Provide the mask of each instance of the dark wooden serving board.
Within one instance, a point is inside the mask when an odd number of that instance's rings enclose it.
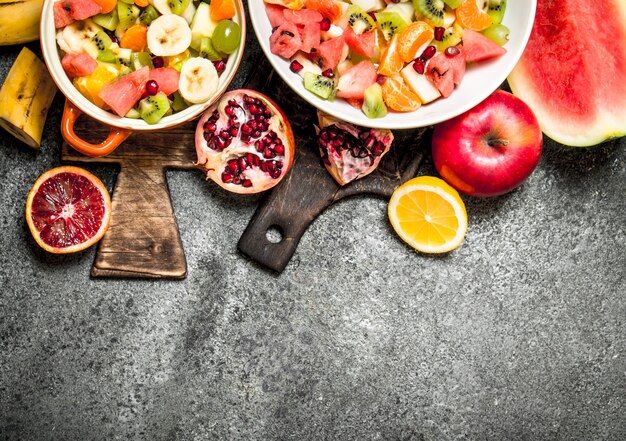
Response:
[[[94,277],[183,279],[187,274],[186,260],[170,198],[165,175],[167,169],[194,170],[195,153],[194,136],[196,120],[181,127],[162,132],[134,134],[112,153],[105,157],[95,158],[84,156],[65,144],[62,148],[62,161],[83,163],[101,163],[117,165],[120,169],[112,196],[112,217],[109,229],[99,244],[91,274]],[[263,200],[240,239],[238,249],[260,264],[279,272],[283,270],[291,258],[303,234],[316,217],[336,201],[352,195],[369,194],[388,197],[399,184],[415,175],[422,159],[424,130],[396,131],[394,145],[373,174],[343,187],[338,186],[325,169],[317,150],[314,124],[317,119],[315,109],[299,97],[274,73],[263,56],[244,87],[263,92],[275,100],[287,114],[295,133],[297,148],[296,158],[290,174]],[[76,123],[76,132],[92,142],[106,138],[108,128],[86,116]],[[270,241],[266,233],[271,226],[282,232],[282,240],[276,243]]]

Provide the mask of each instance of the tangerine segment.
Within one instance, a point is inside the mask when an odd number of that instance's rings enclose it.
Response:
[[[146,7],[150,4],[149,0],[134,0],[134,4],[138,6],[139,7]]]
[[[121,38],[120,43],[120,47],[130,49],[136,52],[142,52],[147,44],[147,26],[140,24],[136,24],[127,29],[124,33]]]
[[[389,76],[399,73],[404,66],[404,63],[399,53],[398,46],[399,34],[395,34],[392,38],[388,46],[382,50],[379,61],[378,74]]]
[[[417,110],[421,105],[421,101],[418,96],[413,93],[404,83],[404,82],[396,77],[390,77],[392,78],[387,78],[382,87],[383,100],[390,109],[400,112],[409,112]]]
[[[101,13],[105,14],[110,12],[115,8],[117,4],[117,0],[94,0],[101,8],[100,14]]]
[[[464,204],[457,191],[440,178],[426,176],[422,176],[410,180],[395,190],[388,205],[388,213],[391,224],[398,235],[408,244],[420,252],[429,253],[441,253],[448,252],[458,247],[464,239],[467,229],[467,214]]]
[[[455,9],[456,18],[461,26],[461,27],[473,30],[478,32],[484,30],[490,26],[493,20],[489,14],[478,6],[477,0],[465,0],[460,6]]]
[[[323,16],[334,22],[343,16],[343,12],[341,6],[334,0],[306,0],[306,8],[319,12]]]
[[[418,21],[410,24],[399,34],[398,48],[400,56],[404,62],[409,62],[413,60],[418,56],[417,52],[423,45],[434,39],[434,31],[432,27],[423,21]]]
[[[63,166],[50,170],[39,177],[30,191],[26,203],[26,221],[35,240],[46,251],[57,254],[62,254],[80,251],[92,245],[100,240],[108,228],[111,215],[111,202],[109,194],[104,185],[96,176],[79,167]]]
[[[305,7],[305,0],[263,0],[267,3],[280,5],[289,8],[287,9],[297,10],[301,9]]]
[[[234,17],[236,12],[235,9],[235,5],[233,0],[211,0],[210,5],[210,16],[213,21],[218,21],[226,19],[230,19]]]

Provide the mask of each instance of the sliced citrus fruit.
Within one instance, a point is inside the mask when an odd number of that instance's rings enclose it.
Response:
[[[398,46],[398,41],[399,34],[395,34],[392,38],[388,46],[382,50],[380,57],[379,66],[377,72],[382,75],[389,76],[399,73],[404,66],[404,63],[399,53]]]
[[[390,109],[400,112],[409,112],[417,110],[421,105],[421,101],[417,95],[399,78],[397,76],[388,78],[386,80],[382,86],[383,100]]]
[[[119,45],[123,48],[131,49],[132,51],[139,52],[143,51],[147,44],[147,26],[140,24],[135,24],[125,31],[121,38]]]
[[[323,16],[334,22],[340,18],[343,14],[341,6],[334,0],[306,0],[306,8],[319,12]]]
[[[456,18],[461,26],[461,27],[477,31],[482,31],[489,27],[493,21],[490,15],[484,10],[480,8],[476,0],[465,0],[460,6],[455,9]]]
[[[82,168],[70,166],[64,166],[49,170],[40,176],[31,189],[26,202],[26,221],[35,240],[46,251],[57,254],[73,253],[87,248],[100,240],[108,228],[111,214],[111,201],[107,189],[97,177]]]
[[[434,31],[432,27],[423,21],[417,21],[410,24],[399,34],[398,43],[398,49],[400,56],[404,62],[409,62],[417,58],[419,49],[434,38]]]
[[[305,5],[305,0],[264,0],[266,4],[267,3],[281,5],[293,10],[297,10],[302,9]]]
[[[235,9],[235,5],[233,0],[212,0],[210,3],[210,16],[213,21],[218,21],[233,18],[236,12]]]
[[[468,224],[465,206],[457,191],[441,179],[429,176],[421,176],[408,181],[396,189],[392,195],[388,207],[388,215],[392,226],[401,239],[418,251],[425,253],[443,253],[451,251],[459,246],[464,239]]]

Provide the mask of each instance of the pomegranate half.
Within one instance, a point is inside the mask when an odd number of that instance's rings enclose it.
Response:
[[[292,164],[295,151],[295,143],[292,130],[286,116],[273,101],[261,93],[247,89],[238,89],[226,93],[202,115],[196,129],[195,143],[198,159],[196,165],[204,171],[209,178],[228,191],[244,194],[256,193],[267,190],[277,185],[288,172]]]

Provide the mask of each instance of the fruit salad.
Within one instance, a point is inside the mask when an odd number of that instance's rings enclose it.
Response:
[[[53,5],[57,44],[61,52],[61,63],[66,73],[78,90],[94,104],[121,117],[140,118],[150,124],[157,124],[163,117],[183,110],[191,105],[205,102],[214,96],[218,88],[219,76],[225,69],[228,59],[242,44],[242,32],[237,18],[234,0],[213,0],[209,3],[185,0],[60,0]]]
[[[506,0],[264,0],[271,29],[270,50],[288,61],[292,72],[301,76],[306,89],[320,98],[330,100],[341,98],[362,111],[369,118],[383,118],[389,111],[410,112],[441,97],[447,98],[461,82],[467,65],[500,56],[507,52],[504,46],[508,40],[509,30],[501,23],[506,7]]]

